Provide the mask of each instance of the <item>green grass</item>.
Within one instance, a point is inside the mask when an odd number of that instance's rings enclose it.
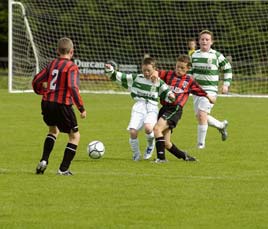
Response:
[[[268,222],[267,214],[268,210],[268,179],[267,160],[268,156],[267,131],[268,116],[267,99],[241,98],[219,98],[213,112],[216,117],[229,119],[229,139],[223,143],[217,130],[209,129],[207,139],[207,148],[199,152],[196,148],[196,123],[193,112],[191,97],[185,109],[182,119],[172,136],[173,140],[179,147],[188,151],[200,160],[196,164],[175,159],[167,152],[168,164],[155,164],[148,161],[132,162],[126,129],[129,119],[132,102],[128,95],[103,95],[83,94],[88,116],[86,120],[79,120],[81,139],[77,154],[72,164],[71,169],[75,175],[71,177],[63,177],[55,175],[62,157],[67,138],[65,134],[60,135],[51,156],[48,168],[43,176],[34,174],[35,168],[40,158],[44,139],[47,131],[40,114],[40,97],[33,94],[8,94],[6,89],[0,91],[0,118],[1,122],[0,135],[0,228],[140,228],[206,228],[238,229],[267,228]],[[86,153],[87,142],[98,139],[104,142],[106,149],[104,158],[97,160],[90,159]],[[141,148],[145,147],[144,133],[140,132]]]
[[[7,89],[8,87],[8,78],[7,74],[9,73],[3,71],[3,70],[0,69],[0,89]]]

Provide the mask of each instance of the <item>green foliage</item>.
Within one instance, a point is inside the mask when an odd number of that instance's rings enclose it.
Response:
[[[0,2],[0,42],[7,42],[8,40],[8,1],[5,0]]]
[[[50,159],[48,168],[43,176],[35,175],[34,170],[40,157],[47,129],[43,123],[40,112],[40,97],[33,94],[9,94],[4,90],[0,90],[1,101],[0,108],[1,131],[0,136],[1,147],[0,160],[0,228],[140,228],[223,228],[238,229],[265,228],[268,224],[267,214],[268,208],[267,194],[268,190],[267,154],[267,128],[268,118],[267,99],[237,98],[219,98],[212,114],[220,119],[227,118],[229,122],[229,139],[223,143],[217,130],[209,128],[206,150],[199,151],[195,148],[196,130],[191,98],[185,109],[182,119],[172,136],[175,143],[199,159],[198,163],[186,163],[167,154],[169,162],[165,164],[155,164],[149,161],[132,162],[128,140],[127,126],[133,101],[127,95],[114,95],[82,94],[89,116],[84,120],[79,120],[79,127],[81,134],[81,141],[71,168],[75,175],[71,177],[61,177],[55,175],[62,157],[68,136],[61,134],[58,138]],[[106,153],[103,159],[97,160],[89,159],[86,153],[87,143],[96,139],[103,141],[106,147]],[[145,136],[141,131],[140,136],[141,149],[145,149]]]
[[[226,2],[222,1],[188,1],[152,0],[148,1],[140,0],[126,0],[122,1],[100,0],[98,1],[76,1],[72,2],[68,11],[61,12],[57,14],[53,14],[53,25],[48,23],[46,26],[49,34],[54,32],[56,23],[57,31],[64,30],[64,34],[71,37],[74,36],[73,32],[63,29],[65,24],[73,25],[75,23],[74,16],[82,12],[83,17],[88,18],[93,22],[90,26],[85,20],[81,19],[78,26],[84,29],[83,36],[78,38],[77,42],[80,47],[86,47],[91,50],[91,58],[97,60],[99,57],[99,47],[106,47],[108,43],[115,45],[111,51],[110,56],[118,56],[118,49],[122,50],[133,58],[138,57],[145,51],[150,51],[152,55],[163,56],[168,56],[170,60],[174,60],[178,54],[185,52],[187,38],[196,36],[203,29],[209,29],[215,32],[216,38],[215,48],[220,50],[227,55],[232,55],[234,59],[238,60],[243,56],[244,60],[252,61],[259,61],[260,53],[264,52],[267,48],[268,30],[266,16],[268,12],[268,2],[264,1],[230,1]],[[41,8],[34,13],[29,11],[27,16],[32,24],[40,19],[47,20],[46,13],[60,10],[64,1],[58,2],[54,2],[53,6],[45,11]],[[111,38],[116,34],[124,39],[117,39],[115,44],[111,43]],[[42,32],[43,26],[33,28],[33,32],[38,34]],[[253,21],[245,20],[244,14],[255,19]],[[35,2],[31,2],[32,6],[37,7],[43,3]],[[143,49],[142,51],[139,42],[143,37]],[[179,52],[176,53],[171,51],[175,49]],[[102,26],[95,26],[98,22]],[[125,61],[123,55],[122,58],[121,62]],[[139,65],[140,58],[136,60]],[[186,38],[181,36],[187,34]],[[169,12],[171,8],[174,12]],[[109,33],[106,28],[110,28]],[[49,42],[53,43],[53,39]]]

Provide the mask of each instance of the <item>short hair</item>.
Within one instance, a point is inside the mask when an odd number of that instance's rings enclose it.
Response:
[[[71,39],[66,37],[62,37],[64,38],[59,39],[58,44],[58,51],[60,55],[65,55],[70,53],[70,52],[73,48],[73,43]]]
[[[211,40],[214,40],[214,36],[212,32],[208,30],[202,30],[199,34],[198,38],[200,39],[201,35],[205,34],[209,34],[211,36]]]
[[[142,62],[142,65],[152,65],[154,69],[155,67],[156,69],[156,60],[154,58],[150,57],[145,57]]]
[[[192,42],[196,42],[196,39],[194,38],[189,38],[187,41],[187,43]]]
[[[191,64],[191,59],[188,55],[184,54],[183,54],[178,57],[176,62],[180,62],[187,63],[187,67],[188,65],[190,68]]]

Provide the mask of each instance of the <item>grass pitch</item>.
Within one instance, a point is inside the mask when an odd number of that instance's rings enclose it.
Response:
[[[196,140],[196,123],[193,112],[191,97],[185,108],[182,119],[172,136],[174,143],[199,159],[198,163],[184,162],[175,158],[167,152],[168,164],[155,164],[150,161],[132,162],[128,140],[129,136],[126,130],[133,101],[126,95],[104,95],[82,94],[88,114],[87,119],[83,120],[78,118],[81,135],[80,145],[71,167],[74,176],[70,177],[57,176],[56,172],[61,161],[68,136],[60,133],[51,156],[49,165],[44,175],[34,175],[35,168],[40,158],[47,129],[42,120],[40,112],[40,97],[33,94],[8,94],[6,90],[0,90],[0,126],[0,228],[132,228],[235,228],[267,228],[268,222],[268,178],[267,161],[268,155],[267,130],[268,116],[267,99],[239,98],[219,98],[213,110],[213,115],[220,119],[229,119],[229,139],[223,143],[217,130],[210,128],[208,132],[206,149],[199,151],[195,148]],[[93,140],[100,140],[107,146],[104,158],[97,160],[90,159],[86,153],[87,144]],[[145,137],[142,131],[139,136],[141,148],[145,149]]]

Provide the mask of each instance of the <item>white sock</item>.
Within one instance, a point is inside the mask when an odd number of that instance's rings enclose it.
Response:
[[[207,134],[208,125],[198,125],[198,140],[197,138],[198,144],[201,144],[205,146],[206,132]]]
[[[216,119],[210,115],[207,116],[208,124],[208,125],[214,127],[218,129],[222,129],[224,127],[223,122],[220,121]]]
[[[149,147],[153,146],[154,142],[154,133],[153,130],[150,134],[146,134],[147,143],[147,147]]]
[[[138,137],[137,139],[134,139],[130,138],[129,141],[130,146],[133,153],[136,154],[140,154],[139,143]]]

